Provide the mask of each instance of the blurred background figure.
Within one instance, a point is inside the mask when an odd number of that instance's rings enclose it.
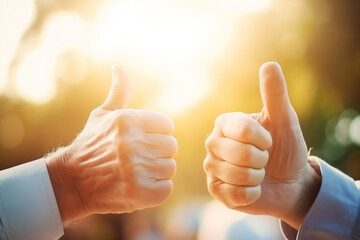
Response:
[[[240,0],[147,1],[139,0],[94,0],[86,1],[56,0],[0,0],[0,170],[42,157],[43,153],[55,146],[68,144],[81,129],[91,110],[101,104],[110,86],[110,66],[115,63],[123,65],[133,77],[137,90],[131,107],[151,109],[161,111],[171,116],[176,125],[175,136],[178,140],[180,152],[177,156],[177,172],[174,182],[175,190],[170,198],[162,207],[138,213],[120,215],[96,216],[85,220],[75,229],[68,229],[62,239],[76,239],[75,235],[98,239],[142,239],[126,233],[125,229],[141,229],[160,239],[167,238],[169,217],[176,206],[198,199],[211,199],[207,191],[205,174],[202,169],[202,162],[205,156],[204,140],[211,133],[215,118],[222,113],[241,109],[247,112],[258,112],[262,106],[258,90],[258,67],[269,59],[279,62],[286,76],[290,96],[299,116],[307,146],[315,148],[311,152],[356,179],[360,179],[360,96],[358,92],[360,85],[360,1],[312,0],[279,1],[267,0],[252,1]],[[243,89],[240,95],[237,89]]]
[[[209,201],[205,199],[194,199],[194,200],[175,206],[170,213],[166,227],[166,239],[173,240],[239,240],[275,240],[282,239],[282,234],[279,227],[279,220],[275,218],[267,216],[255,216],[227,208],[220,202],[213,200]]]
[[[275,240],[282,239],[282,234],[279,227],[279,220],[272,217],[259,215],[259,216],[250,215],[245,213],[229,209],[219,202],[214,200],[206,204],[201,215],[200,222],[197,239],[202,240],[215,240],[219,239],[230,240]]]
[[[166,239],[173,240],[195,240],[197,239],[199,227],[201,223],[201,216],[204,209],[203,209],[207,202],[207,199],[200,199],[193,198],[195,199],[174,206],[170,213],[168,217],[168,221],[166,227]]]
[[[92,215],[82,220],[77,225],[64,229],[65,233],[61,240],[81,240],[86,239],[90,240],[103,239],[122,239],[145,240],[163,240],[168,239],[156,220],[156,216],[152,210],[142,210],[141,212],[137,212],[130,214],[124,214]]]

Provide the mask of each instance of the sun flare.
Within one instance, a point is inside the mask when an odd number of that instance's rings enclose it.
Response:
[[[122,62],[136,69],[147,66],[141,70],[146,74],[162,84],[162,91],[158,96],[154,96],[153,103],[159,108],[168,112],[178,112],[186,108],[206,95],[210,80],[207,73],[203,73],[221,53],[225,47],[230,37],[230,27],[224,22],[215,18],[207,12],[198,12],[173,6],[164,6],[152,4],[127,2],[114,5],[106,5],[101,9],[99,17],[98,31],[94,39],[94,53],[98,58],[111,59],[117,59],[121,58]]]

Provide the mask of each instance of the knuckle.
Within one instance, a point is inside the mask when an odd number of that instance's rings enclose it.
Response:
[[[223,199],[222,201],[225,206],[230,209],[235,209],[236,208],[236,204],[235,204],[229,199]]]
[[[119,154],[120,159],[124,161],[122,162],[129,162],[124,160],[128,160],[136,153],[137,149],[134,143],[134,140],[129,139],[125,137],[122,137],[118,136],[114,142],[115,145]]]
[[[205,159],[203,162],[203,169],[207,175],[208,171],[208,161]]]
[[[234,191],[232,197],[232,198],[237,200],[238,201],[238,205],[246,205],[247,201],[248,203],[249,194],[247,188],[242,188],[240,189],[240,188],[236,190],[238,191]]]
[[[269,158],[269,151],[267,150],[264,151],[265,157],[265,159],[268,160]]]
[[[158,120],[164,124],[165,124],[166,127],[170,133],[174,132],[175,130],[175,124],[173,120],[168,116],[162,113],[156,112],[154,112],[154,114]]]
[[[151,118],[156,119],[161,123],[164,125],[164,129],[166,129],[168,133],[173,133],[175,130],[175,124],[173,120],[168,116],[162,113],[154,111],[149,110],[145,110],[146,113],[151,113]],[[144,110],[142,110],[142,113],[144,113]]]
[[[249,169],[245,169],[242,173],[238,175],[239,177],[239,181],[244,184],[249,184],[251,181],[251,176],[250,171]]]
[[[267,164],[269,159],[269,155],[268,151],[264,150],[266,151],[262,151],[260,158],[259,156],[259,161],[257,162],[258,168],[264,168]]]
[[[248,122],[246,121],[242,122],[242,123],[238,125],[237,130],[239,135],[243,137],[241,138],[248,139],[252,132],[252,127],[246,123]]]
[[[238,195],[242,197],[239,198],[242,199],[241,203],[239,203],[243,206],[249,205],[256,201],[259,197],[261,193],[261,189],[259,184],[258,186],[254,187],[247,187],[243,189],[240,189],[243,191],[239,191]]]
[[[164,198],[166,198],[170,196],[173,191],[173,182],[169,180],[168,183],[164,189]]]
[[[250,145],[248,145],[242,152],[242,156],[243,160],[245,160],[247,162],[251,162],[252,158],[253,160],[254,150],[254,146]]]
[[[214,134],[211,135],[206,139],[205,144],[206,150],[209,151],[214,148],[216,144],[216,140],[214,136],[212,135]]]
[[[259,177],[260,179],[260,174],[259,170],[255,170],[248,168],[247,168],[242,175],[243,184],[251,186],[259,184],[260,182]]]
[[[211,160],[209,156],[207,156],[203,162],[203,168],[206,174],[210,174],[212,170],[212,165],[211,167],[212,163],[211,165]]]
[[[255,131],[257,126],[254,124],[254,120],[248,117],[242,117],[240,122],[238,125],[238,129],[237,129],[239,136],[240,134],[243,138],[248,139]]]
[[[215,119],[215,121],[214,125],[217,126],[221,125],[221,123],[225,117],[225,113],[220,115]]]
[[[134,120],[136,119],[136,111],[132,109],[122,109],[118,111],[115,111],[115,121],[114,123],[122,130],[127,130],[131,128],[134,124]]]
[[[146,202],[146,205],[151,206],[157,206],[161,204],[167,200],[173,191],[173,184],[171,180],[163,180],[161,184],[161,186],[154,187],[150,187],[149,184],[143,184],[142,188],[140,190],[140,194],[139,192],[140,198],[138,199],[141,199]]]
[[[143,181],[140,177],[136,177],[136,176],[140,176],[144,173],[148,171],[147,170],[145,166],[143,165],[145,164],[138,163],[134,163],[130,165],[133,170],[134,174],[134,181],[138,184],[140,185]]]
[[[168,171],[172,178],[175,174],[176,172],[176,161],[173,159],[172,158],[169,162]]]
[[[173,191],[173,184],[171,180],[169,180],[165,183],[167,184],[163,186],[160,193],[157,194],[159,194],[157,200],[157,204],[161,204],[162,203],[170,196]]]
[[[233,113],[222,113],[224,114],[220,114],[215,120],[215,124],[214,122],[215,127],[221,127],[225,121],[226,119],[230,118]]]
[[[169,126],[169,131],[173,133],[175,130],[175,122],[174,124],[173,120],[166,116],[167,121]]]
[[[168,147],[173,154],[173,155],[177,155],[176,154],[178,151],[178,144],[176,138],[172,136],[169,136]]]
[[[261,193],[261,185],[259,185],[254,188],[252,190],[251,196],[249,198],[249,202],[252,203],[254,202],[260,197]]]
[[[264,168],[267,164],[269,160],[269,158],[270,156],[268,151],[266,149],[264,152],[265,157],[264,155],[264,161],[263,166]]]
[[[266,172],[265,173],[265,168],[260,169],[258,170],[259,172],[259,180],[258,184],[260,184],[264,181]]]
[[[216,195],[217,197],[219,191],[218,184],[216,184],[212,181],[208,181],[207,186],[209,192],[212,196],[216,198]]]
[[[227,189],[227,191],[224,191],[223,195],[221,199],[221,200],[226,207],[232,209],[237,208],[238,196],[236,196],[236,192],[233,188],[232,190]]]
[[[272,137],[270,132],[266,130],[266,138],[267,142],[266,149],[269,149],[272,145],[272,140],[273,142]]]

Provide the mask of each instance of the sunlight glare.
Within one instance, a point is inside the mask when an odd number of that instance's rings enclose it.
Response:
[[[204,97],[208,89],[209,79],[206,74],[198,72],[208,72],[208,70],[197,70],[201,69],[209,69],[211,63],[215,61],[224,50],[230,38],[231,30],[231,25],[220,18],[216,18],[206,11],[201,12],[175,6],[150,4],[135,2],[127,2],[115,4],[105,5],[99,13],[98,31],[94,38],[94,46],[93,51],[94,59],[119,59],[127,65],[140,69],[144,75],[151,76],[162,84],[163,92],[158,96],[154,96],[154,105],[168,112],[179,112]]]
[[[0,95],[5,90],[9,79],[9,69],[14,58],[24,33],[30,27],[34,20],[37,14],[37,11],[35,1],[31,0],[31,1],[14,0],[12,1],[0,1]]]
[[[106,5],[100,10],[99,18],[98,33],[94,36],[96,56],[105,58],[118,56],[120,54],[131,57],[137,56],[137,57],[157,64],[162,63],[166,64],[170,61],[179,63],[188,61],[192,62],[216,56],[221,52],[224,44],[228,39],[229,32],[227,27],[222,24],[220,19],[214,19],[204,13],[192,11],[174,7],[168,7],[149,4],[129,3],[122,3],[115,5]]]
[[[225,0],[227,1],[219,0],[213,0],[211,1],[210,1],[214,7],[218,10],[221,10],[226,12],[230,14],[234,14],[236,16],[240,16],[244,14],[248,14],[250,13],[262,11],[266,9],[271,4],[272,0],[256,0],[252,1],[246,0]]]
[[[55,95],[57,90],[56,85],[56,76],[55,71],[57,62],[57,58],[60,53],[72,47],[74,47],[82,35],[82,22],[75,14],[66,12],[60,12],[52,15],[43,28],[39,45],[24,56],[22,60],[19,64],[15,76],[15,83],[16,93],[23,98],[33,103],[41,104],[50,101]]]
[[[189,107],[195,102],[199,101],[205,96],[208,91],[209,85],[210,80],[206,73],[195,70],[191,72],[177,72],[167,77],[162,77],[158,79],[166,79],[169,81],[162,81],[163,88],[161,93],[149,104],[157,106],[162,110],[166,111],[170,113],[175,114],[179,112],[184,110]]]
[[[18,70],[15,74],[15,85],[17,94],[21,97],[30,102],[39,104],[47,102],[51,100],[55,96],[56,90],[53,73],[54,73],[54,57],[43,48],[39,48],[26,55],[20,64]]]

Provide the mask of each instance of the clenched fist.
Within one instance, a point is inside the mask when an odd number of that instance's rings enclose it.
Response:
[[[236,112],[223,114],[216,119],[214,129],[206,142],[207,156],[204,162],[204,169],[207,175],[208,190],[213,197],[231,208],[253,214],[264,214],[278,217],[297,229],[301,223],[317,194],[320,183],[319,177],[308,163],[308,150],[302,134],[297,115],[289,100],[285,80],[280,67],[276,62],[264,63],[260,70],[260,88],[264,107],[260,113],[248,114]]]
[[[54,153],[46,159],[47,166],[63,222],[74,220],[95,213],[124,213],[159,205],[167,199],[173,190],[172,178],[175,172],[176,164],[173,158],[178,149],[177,142],[171,135],[174,130],[174,124],[170,119],[162,114],[153,111],[126,109],[132,97],[133,84],[126,72],[116,65],[113,69],[113,83],[109,95],[103,104],[92,112],[83,130],[70,145]]]

